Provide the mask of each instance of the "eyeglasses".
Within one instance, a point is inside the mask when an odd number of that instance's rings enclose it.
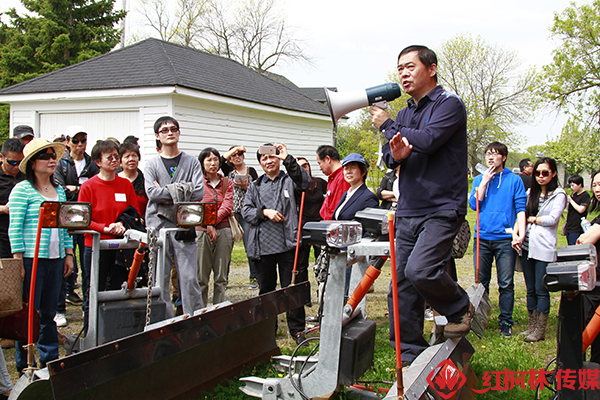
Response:
[[[538,177],[546,177],[550,176],[550,171],[548,170],[539,170],[535,171],[535,176]]]
[[[169,131],[173,133],[177,133],[179,130],[179,128],[175,126],[170,126],[172,127],[166,127],[160,130],[159,131],[160,134],[168,134],[169,132]]]
[[[10,160],[6,158],[4,158],[4,161],[6,161],[6,163],[12,166],[18,166],[21,162],[21,160]]]
[[[56,160],[57,157],[55,152],[49,153],[45,152],[40,154],[35,158],[38,160],[44,160],[46,161],[51,159]]]
[[[70,142],[76,145],[80,143],[85,144],[87,142],[87,138],[85,137],[78,139],[76,138],[72,138]]]
[[[120,156],[117,154],[113,154],[106,157],[105,156],[105,160],[110,161],[108,162],[115,160],[113,161],[118,161],[120,160]]]
[[[489,152],[489,151],[485,153],[486,158],[487,157],[490,157],[501,156],[501,154],[496,152]]]
[[[244,156],[244,153],[242,152],[238,152],[233,154],[232,153],[232,157],[240,156]]]

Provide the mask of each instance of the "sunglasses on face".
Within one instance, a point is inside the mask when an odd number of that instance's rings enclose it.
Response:
[[[87,138],[85,137],[78,139],[76,138],[72,138],[70,142],[76,145],[80,143],[85,144],[87,142]]]
[[[244,156],[244,153],[242,152],[238,152],[233,154],[232,153],[232,157],[240,156]]]
[[[4,161],[8,164],[12,166],[18,166],[21,162],[21,160],[10,160],[6,158],[4,158]]]
[[[57,157],[55,152],[49,153],[46,152],[41,154],[36,157],[37,160],[46,160],[46,161],[51,159],[56,160]]]
[[[550,175],[550,171],[548,170],[543,170],[539,171],[535,171],[535,176],[538,177],[549,177]]]
[[[175,126],[170,126],[172,127],[166,127],[160,130],[159,131],[160,134],[168,134],[169,132],[169,131],[173,133],[177,133],[179,130],[179,128]]]

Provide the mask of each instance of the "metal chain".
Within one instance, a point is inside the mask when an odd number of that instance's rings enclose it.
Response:
[[[146,318],[146,326],[150,325],[151,315],[152,286],[153,284],[153,273],[155,266],[155,255],[156,243],[157,239],[155,229],[153,228],[147,228],[148,246],[149,254],[148,277],[147,303]]]

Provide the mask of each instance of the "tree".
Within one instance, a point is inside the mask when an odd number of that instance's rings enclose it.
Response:
[[[171,16],[167,3],[163,0],[141,0],[139,11],[147,21],[147,25],[157,32],[160,38],[166,41],[178,43],[183,45],[193,47],[196,38],[203,34],[203,18],[209,11],[208,0],[198,1],[178,0],[177,3],[175,14]]]
[[[217,0],[194,3],[187,0],[179,0],[174,20],[167,13],[166,0],[144,0],[146,5],[142,11],[149,25],[160,35],[161,39],[186,45],[235,60],[260,72],[268,71],[282,61],[311,63],[310,59],[306,54],[303,41],[299,39],[296,31],[286,24],[284,15],[280,12],[274,0],[239,0],[235,3]]]
[[[566,171],[572,174],[580,174],[583,170],[593,171],[597,170],[600,165],[600,132],[596,129],[591,128],[573,116],[567,122],[563,128],[560,137],[556,140],[547,143],[547,153],[557,160],[563,163]]]
[[[23,4],[32,15],[19,15],[14,8],[5,13],[10,17],[10,24],[0,20],[0,87],[5,87],[105,53],[111,50],[120,40],[119,30],[114,28],[126,13],[113,11],[114,0],[22,0]],[[0,115],[0,135],[8,136],[8,106],[3,106]]]
[[[120,40],[119,30],[114,28],[126,13],[113,11],[114,0],[22,0],[23,5],[34,15],[20,15],[12,8],[7,14],[11,19],[11,24],[0,23],[0,85],[4,87],[99,55],[110,51]]]
[[[493,141],[500,141],[511,147],[515,147],[520,141],[514,129],[517,125],[531,121],[539,101],[532,91],[535,86],[537,75],[534,69],[520,70],[521,63],[515,52],[487,42],[481,37],[472,38],[468,35],[458,35],[443,43],[437,53],[439,61],[438,72],[440,82],[445,89],[458,95],[464,101],[468,115],[467,125],[469,165],[473,168],[480,161],[480,157],[486,145]]]
[[[555,12],[554,24],[550,30],[553,37],[563,42],[553,53],[553,63],[543,67],[545,85],[540,88],[542,95],[551,100],[558,108],[578,117],[579,120],[589,124],[598,117],[600,106],[600,55],[598,51],[600,47],[600,0],[595,0],[588,4],[577,6],[573,3],[560,14]]]

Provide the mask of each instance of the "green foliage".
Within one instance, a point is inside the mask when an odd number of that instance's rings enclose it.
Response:
[[[114,0],[22,0],[23,4],[30,13],[20,16],[14,8],[5,13],[10,19],[10,23],[0,21],[0,89],[108,52],[120,41],[120,31],[114,27],[125,15],[124,11],[114,12]],[[0,138],[8,136],[8,108],[3,106],[0,112]]]
[[[23,4],[32,15],[19,15],[14,8],[7,13],[11,20],[10,25],[3,22],[0,26],[0,85],[4,87],[99,55],[110,51],[120,40],[120,31],[114,27],[125,15],[124,11],[114,12],[114,0],[22,0]]]
[[[0,105],[0,141],[3,142],[9,137],[9,111],[10,109],[8,105]]]
[[[553,37],[563,42],[553,53],[553,63],[545,66],[543,70],[545,87],[541,88],[541,93],[559,107],[564,107],[566,111],[591,124],[593,120],[597,121],[598,112],[600,105],[600,55],[598,51],[600,44],[600,0],[595,0],[588,4],[577,6],[574,2],[561,13],[556,13],[554,17],[554,24],[550,30]]]
[[[510,148],[518,146],[520,139],[513,129],[518,125],[532,120],[539,101],[532,93],[536,80],[537,72],[533,69],[522,69],[520,60],[515,52],[487,42],[480,36],[473,38],[466,33],[454,37],[443,43],[437,51],[439,62],[438,76],[445,89],[458,95],[464,101],[468,115],[467,124],[469,164],[473,167],[480,161],[480,155],[487,144],[493,141],[500,141]]]
[[[564,164],[566,171],[572,174],[578,174],[585,170],[592,171],[597,170],[600,165],[600,133],[597,129],[584,125],[582,126],[580,121],[574,117],[569,119],[563,128],[560,136],[557,140],[548,142],[548,154]]]

